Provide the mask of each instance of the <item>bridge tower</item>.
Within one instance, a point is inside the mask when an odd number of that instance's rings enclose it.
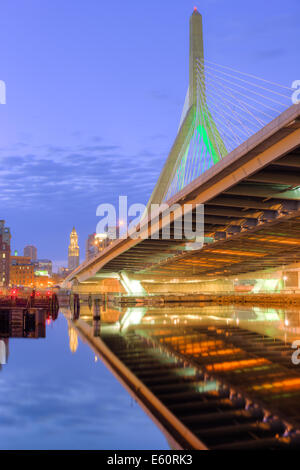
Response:
[[[189,100],[189,108],[193,105],[197,105],[197,82],[198,78],[197,69],[197,60],[203,62],[204,58],[203,39],[203,34],[202,17],[195,7],[193,13],[190,18],[190,29],[189,70],[189,88],[188,92]],[[202,67],[203,81],[204,84],[204,72]]]
[[[153,204],[161,204],[166,198],[171,184],[176,176],[176,174],[180,168],[182,182],[176,190],[180,190],[184,185],[184,175],[187,156],[192,139],[197,140],[202,139],[207,149],[211,156],[212,164],[216,163],[228,153],[206,103],[205,91],[204,56],[203,35],[202,16],[195,7],[190,19],[190,38],[189,61],[189,87],[181,119],[179,130],[164,167],[148,202],[147,209]],[[196,156],[201,159],[201,154]]]

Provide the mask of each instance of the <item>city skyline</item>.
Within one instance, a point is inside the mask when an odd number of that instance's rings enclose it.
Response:
[[[141,6],[137,1],[131,1],[125,7],[118,0],[112,5],[103,5],[93,1],[77,6],[70,2],[59,3],[55,1],[41,9],[36,1],[28,1],[25,7],[20,6],[20,18],[25,18],[16,31],[14,22],[4,20],[10,16],[12,6],[4,2],[1,22],[0,43],[8,46],[1,50],[1,77],[7,83],[7,104],[0,107],[0,122],[3,132],[0,154],[4,183],[1,197],[3,216],[12,232],[12,246],[19,249],[29,243],[38,247],[41,258],[51,258],[58,265],[67,265],[67,241],[71,227],[76,225],[82,250],[89,233],[95,230],[98,219],[95,214],[97,205],[104,202],[115,203],[119,194],[128,194],[130,202],[146,202],[165,161],[178,126],[188,79],[187,67],[177,66],[188,62],[188,26],[186,20],[195,4],[204,16],[205,56],[211,60],[290,86],[297,72],[297,13],[300,7],[296,1],[289,0],[284,15],[279,1],[262,3],[255,1],[246,6],[234,1],[221,3],[213,1],[183,2],[166,0],[163,5],[157,2]],[[35,36],[26,34],[34,29],[44,39],[36,45]],[[68,25],[68,35],[63,34],[66,21]],[[136,176],[132,180],[133,168]]]

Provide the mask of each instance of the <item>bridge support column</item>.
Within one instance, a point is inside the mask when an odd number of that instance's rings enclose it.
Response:
[[[120,275],[120,281],[125,290],[126,290],[127,294],[140,296],[143,295],[147,295],[146,291],[139,280],[130,279],[130,274],[124,271],[122,271]]]

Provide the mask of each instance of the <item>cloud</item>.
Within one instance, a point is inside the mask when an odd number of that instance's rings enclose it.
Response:
[[[119,146],[113,145],[93,145],[95,146],[91,146],[81,147],[82,152],[83,151],[90,152],[103,152],[117,150],[119,149]]]
[[[272,59],[280,57],[284,55],[286,51],[284,49],[276,48],[277,49],[273,49],[263,50],[257,51],[255,56],[259,59],[265,60],[268,59]]]
[[[160,134],[155,134],[148,137],[148,138],[150,141],[163,140],[168,138],[168,136],[164,134],[158,133]]]
[[[152,90],[150,93],[151,98],[152,98],[159,101],[167,101],[171,99],[170,95],[167,93],[156,90]]]

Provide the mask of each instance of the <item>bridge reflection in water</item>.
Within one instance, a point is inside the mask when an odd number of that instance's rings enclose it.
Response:
[[[9,342],[10,338],[37,339],[46,337],[46,324],[56,320],[58,316],[58,306],[57,297],[54,295],[46,299],[39,299],[36,303],[36,307],[26,307],[27,299],[25,298],[13,299],[13,302],[9,301],[5,297],[0,298],[0,372],[3,365],[8,362],[9,350]]]
[[[190,305],[155,308],[133,308],[122,311],[107,307],[94,300],[80,303],[80,315],[72,314],[66,308],[64,312],[69,318],[74,342],[74,329],[87,342],[164,432],[173,448],[220,449],[263,449],[300,448],[300,367],[292,363],[292,342],[300,337],[300,311],[270,308],[210,305],[206,306]]]

